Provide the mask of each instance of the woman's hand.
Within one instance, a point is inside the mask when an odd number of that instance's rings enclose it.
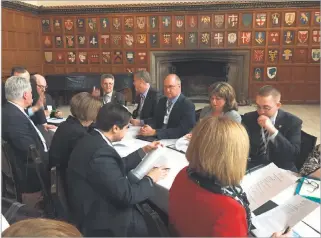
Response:
[[[145,153],[148,153],[152,151],[157,149],[159,146],[163,146],[159,141],[155,141],[143,147],[142,148]]]
[[[292,232],[291,228],[288,232],[287,230],[287,233],[283,234],[283,232],[276,232],[272,234],[272,238],[285,237],[291,237],[292,233]]]
[[[188,133],[190,134],[186,134],[184,137],[188,140],[191,140],[192,136],[192,133]]]

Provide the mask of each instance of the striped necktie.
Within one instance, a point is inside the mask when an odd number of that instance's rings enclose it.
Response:
[[[260,135],[261,133],[260,147],[259,145],[258,155],[265,155],[267,151],[268,139],[268,135],[269,135],[268,131],[264,129],[263,131],[261,128],[261,132]]]
[[[142,108],[144,104],[145,96],[144,95],[140,95],[140,99],[141,98],[138,112],[138,117],[142,116],[141,115]]]

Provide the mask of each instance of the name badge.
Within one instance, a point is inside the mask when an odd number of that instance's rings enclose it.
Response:
[[[52,111],[52,105],[47,105],[47,107],[48,111]]]
[[[169,116],[167,115],[164,116],[163,124],[168,124]]]

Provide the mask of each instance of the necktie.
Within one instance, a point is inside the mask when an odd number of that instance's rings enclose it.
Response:
[[[106,104],[110,102],[110,97],[107,93],[104,97],[104,104]]]
[[[261,132],[261,137],[260,144],[258,152],[258,155],[262,155],[266,154],[267,150],[267,148],[268,140],[267,142],[268,136],[268,131],[264,129],[262,133],[262,129]]]
[[[40,138],[44,148],[45,153],[46,152],[48,152],[48,148],[47,147],[46,142],[43,136],[39,130],[35,125],[31,119],[27,116],[27,117],[33,126],[37,133],[39,137]]]
[[[170,111],[173,104],[173,102],[169,100],[167,102],[166,113],[167,117],[168,116]]]
[[[144,103],[145,97],[144,95],[140,95],[141,98],[138,112],[138,117],[140,117],[142,109]]]

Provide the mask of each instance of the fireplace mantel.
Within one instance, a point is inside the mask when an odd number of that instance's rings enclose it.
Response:
[[[235,90],[236,94],[237,101],[241,101],[246,100],[249,98],[248,90],[249,74],[250,54],[250,50],[225,50],[211,50],[173,51],[150,51],[150,63],[151,67],[150,70],[153,81],[152,85],[156,88],[161,91],[163,90],[163,81],[166,76],[170,73],[169,69],[172,63],[177,62],[181,62],[195,60],[202,60],[227,63],[229,67],[229,72],[227,76],[227,82],[232,85]]]

